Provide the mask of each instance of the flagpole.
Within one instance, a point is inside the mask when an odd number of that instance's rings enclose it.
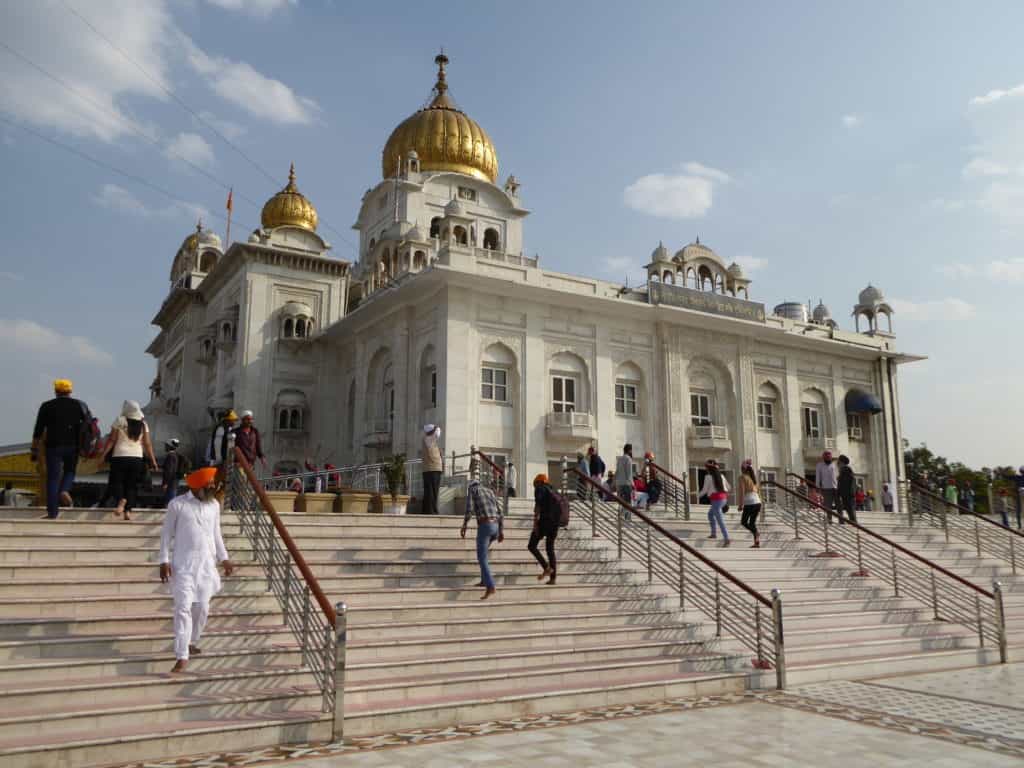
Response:
[[[233,209],[233,187],[229,189],[229,194],[226,205],[227,211],[227,225],[225,242],[224,244],[225,250],[230,247],[230,237],[231,221]]]

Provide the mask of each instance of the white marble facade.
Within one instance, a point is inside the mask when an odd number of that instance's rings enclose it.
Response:
[[[148,350],[159,362],[150,411],[159,440],[176,436],[198,455],[203,452],[214,416],[228,408],[254,410],[270,463],[280,470],[295,468],[307,457],[339,466],[370,461],[399,451],[417,457],[423,423],[440,423],[446,454],[474,447],[518,462],[522,493],[533,475],[594,444],[610,466],[626,441],[638,458],[653,450],[659,463],[681,475],[714,456],[734,472],[744,457],[777,474],[810,471],[824,448],[848,455],[869,489],[902,476],[896,364],[914,359],[895,352],[894,336],[871,323],[867,334],[840,330],[821,306],[810,320],[766,314],[749,279],[699,242],[671,254],[660,244],[647,263],[649,283],[638,288],[546,270],[523,251],[524,209],[515,177],[498,186],[494,166],[454,170],[411,149],[393,162],[398,172],[365,193],[358,215],[359,257],[351,263],[334,257],[316,231],[316,212],[291,181],[266,205],[261,229],[222,252],[219,238],[203,229],[186,239],[173,262],[170,292],[154,321],[161,331]],[[849,417],[844,403],[851,388],[876,396],[883,412]],[[410,118],[452,108],[439,100]]]

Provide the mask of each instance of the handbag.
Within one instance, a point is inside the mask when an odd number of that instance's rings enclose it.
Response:
[[[727,504],[723,506],[722,511],[723,514],[728,513],[728,512],[730,508],[728,504]]]

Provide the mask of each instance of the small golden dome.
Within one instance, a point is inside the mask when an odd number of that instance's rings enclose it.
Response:
[[[294,162],[290,168],[288,184],[265,204],[262,210],[261,219],[262,226],[267,229],[282,226],[296,226],[312,231],[316,231],[318,223],[318,214],[312,203],[299,192],[295,184]]]
[[[490,138],[480,125],[455,106],[448,96],[445,68],[449,59],[442,53],[435,58],[438,74],[433,98],[429,105],[413,114],[396,127],[386,143],[382,156],[383,178],[395,177],[400,158],[411,150],[418,153],[421,171],[448,171],[462,173],[494,184],[498,176],[498,160],[495,148]]]
[[[196,231],[191,234],[184,239],[179,251],[192,252],[197,249],[199,242],[199,236],[203,231],[202,221],[199,219],[196,227]]]

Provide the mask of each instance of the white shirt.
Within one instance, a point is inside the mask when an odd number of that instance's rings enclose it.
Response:
[[[220,522],[220,505],[214,498],[203,503],[190,492],[173,500],[167,506],[161,534],[160,563],[170,563],[172,568],[172,588],[176,601],[205,603],[221,589],[221,580],[217,568],[218,563],[230,559],[222,537]]]
[[[823,490],[828,489],[835,490],[837,487],[837,469],[835,460],[829,463],[821,461],[816,466],[816,474],[815,483],[819,489]]]
[[[132,440],[127,433],[127,421],[123,419],[119,419],[113,426],[117,437],[116,443],[111,454],[114,458],[120,457],[143,458],[143,437],[148,431],[148,425],[143,421],[143,430],[137,440]]]
[[[506,487],[517,491],[518,477],[517,470],[514,465],[508,465],[505,472],[506,480]]]
[[[711,494],[719,492],[715,485],[713,477],[709,471],[705,476],[703,485],[699,495],[701,497],[707,497],[710,499]],[[724,475],[722,476],[723,492],[725,493],[729,493],[731,489]]]

